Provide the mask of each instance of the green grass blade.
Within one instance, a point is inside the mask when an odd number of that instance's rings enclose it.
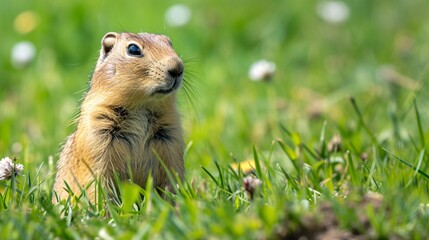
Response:
[[[422,149],[419,155],[419,157],[416,169],[415,170],[414,176],[416,176],[420,169],[424,158],[425,156],[425,149]]]
[[[391,155],[395,158],[397,159],[402,163],[416,171],[422,175],[427,179],[429,180],[429,174],[428,174],[416,167],[397,156],[388,150],[384,148],[382,149]],[[423,152],[423,153],[419,154],[423,156],[420,156],[419,160],[419,162],[421,161],[420,159],[423,158],[424,155],[424,149]]]
[[[424,147],[425,145],[425,140],[423,131],[423,127],[422,126],[420,113],[418,109],[417,103],[415,98],[413,102],[414,104],[414,108],[417,122],[419,137],[420,137],[421,147]]]
[[[215,177],[209,172],[206,168],[202,167],[203,171],[205,171],[214,182],[219,188],[219,184]]]
[[[360,125],[362,126],[371,139],[374,144],[379,145],[377,140],[376,138],[365,122],[362,115],[360,110],[356,102],[355,98],[351,97],[350,100],[352,104],[353,108],[355,111],[358,117]]]
[[[260,179],[262,179],[263,175],[262,176],[262,171],[260,162],[258,154],[255,145],[253,148],[253,153],[255,165],[257,176]]]
[[[326,142],[325,135],[327,123],[328,122],[324,121],[322,129],[320,136],[319,142],[320,146],[320,156],[323,158],[327,157],[326,154],[327,153],[326,148]]]
[[[301,172],[301,168],[298,166],[297,157],[293,150],[288,146],[280,139],[278,139],[277,142],[290,161],[297,172],[299,173]]]
[[[153,151],[162,167],[166,173],[169,181],[170,185],[173,189],[172,189],[174,193],[179,194],[179,190],[177,184],[178,184],[180,180],[177,173],[168,168],[164,161],[164,159],[161,159],[161,158],[157,152],[153,149]],[[164,191],[166,189],[161,189],[161,191]]]
[[[288,174],[284,168],[280,166],[280,169],[283,174],[287,180],[287,182],[291,185],[294,190],[299,190],[299,187],[296,181],[293,177]]]
[[[219,164],[216,160],[215,162],[214,162],[219,174],[220,186],[223,190],[225,188],[225,184],[223,174]]]
[[[282,124],[279,124],[281,129],[290,137],[291,136],[291,132]]]
[[[367,186],[371,186],[371,182],[372,183],[375,185],[376,189],[379,189],[379,185],[377,181],[376,181],[374,177],[376,169],[376,164],[379,162],[377,149],[374,145],[373,147],[373,160],[371,164],[371,168],[369,169],[367,169],[369,173],[368,175]]]
[[[305,151],[306,149],[307,154],[308,152],[314,160],[319,160],[320,158],[316,155],[318,154],[315,154],[306,144],[302,144],[300,145]]]
[[[348,168],[348,172],[351,178],[353,185],[358,186],[360,183],[360,178],[358,177],[357,170],[354,164],[352,156],[349,150],[346,154],[347,158]]]

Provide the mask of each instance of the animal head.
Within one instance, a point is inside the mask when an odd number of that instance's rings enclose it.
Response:
[[[120,102],[128,103],[141,104],[169,96],[174,94],[181,84],[184,73],[184,66],[182,61],[174,50],[171,42],[168,36],[145,33],[133,34],[135,33],[121,33],[109,32],[102,38],[100,54],[93,76],[91,83],[91,88],[101,89],[101,93]]]

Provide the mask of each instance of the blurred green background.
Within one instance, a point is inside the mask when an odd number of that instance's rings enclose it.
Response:
[[[428,92],[425,87],[428,76],[429,2],[425,0],[380,1],[364,0],[342,1],[349,13],[341,22],[331,22],[319,14],[324,1],[243,0],[239,1],[214,0],[181,2],[191,10],[190,22],[182,26],[174,26],[165,21],[166,12],[176,1],[99,1],[44,1],[0,0],[0,29],[2,29],[0,51],[0,157],[13,156],[39,164],[53,155],[56,161],[62,141],[75,129],[71,121],[76,114],[98,55],[101,39],[106,32],[113,31],[151,32],[166,34],[172,39],[175,49],[186,62],[187,77],[196,89],[196,98],[189,103],[183,91],[179,96],[187,142],[193,142],[187,160],[188,170],[201,165],[208,165],[214,159],[227,162],[232,159],[243,160],[251,156],[253,144],[264,151],[270,147],[272,140],[284,135],[280,123],[290,131],[297,132],[308,142],[317,142],[324,122],[327,122],[327,135],[340,134],[358,150],[364,152],[369,140],[354,132],[359,127],[349,97],[354,96],[372,130],[377,131],[377,137],[394,140],[396,135],[408,135],[416,126],[412,109],[412,99],[415,94],[425,123],[428,119]],[[251,81],[248,76],[250,65],[262,58],[276,63],[277,70],[271,82]],[[36,48],[35,58],[25,66],[15,67],[10,59],[13,46],[22,41],[30,41]],[[401,121],[401,127],[394,126]]]

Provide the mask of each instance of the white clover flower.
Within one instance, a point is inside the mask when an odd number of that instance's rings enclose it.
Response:
[[[262,182],[260,179],[251,177],[252,176],[248,176],[243,179],[243,185],[244,189],[246,192],[250,197],[250,199],[253,199],[255,194],[262,184]]]
[[[420,211],[424,213],[425,214],[429,214],[429,203],[420,203]]]
[[[329,142],[327,147],[329,152],[331,153],[341,151],[342,141],[342,140],[340,135],[334,135],[332,139]]]
[[[301,201],[300,204],[304,209],[309,209],[310,207],[310,202],[306,199],[305,199]]]
[[[276,70],[276,66],[275,63],[265,60],[259,60],[251,65],[248,75],[251,80],[258,81],[264,80],[266,81],[271,80]]]
[[[104,240],[112,240],[114,239],[108,232],[106,228],[103,228],[99,230],[98,237],[99,237]]]
[[[324,1],[317,5],[317,13],[321,18],[327,22],[332,23],[340,23],[346,21],[349,15],[349,8],[344,2],[340,1]]]
[[[180,27],[185,25],[190,21],[191,17],[191,11],[189,7],[183,4],[175,4],[168,8],[165,14],[165,20],[168,25],[175,27]]]
[[[23,169],[23,165],[21,164],[16,164],[8,157],[6,157],[0,160],[0,180],[9,180],[12,176],[13,172],[16,175],[20,173]]]
[[[21,68],[25,66],[31,62],[34,58],[36,53],[35,45],[34,47],[33,43],[26,41],[22,41],[24,42],[19,42],[13,46],[11,54],[11,60],[13,65],[17,68]]]

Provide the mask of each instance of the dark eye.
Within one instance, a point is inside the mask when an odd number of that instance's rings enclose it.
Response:
[[[129,46],[128,44],[127,50],[127,54],[131,56],[143,56],[141,49],[135,44],[130,44]]]

